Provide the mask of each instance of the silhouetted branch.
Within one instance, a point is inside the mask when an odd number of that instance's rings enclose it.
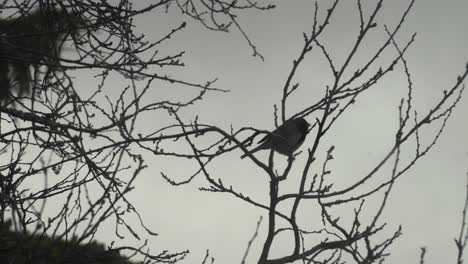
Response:
[[[250,46],[256,50],[237,16],[246,10],[269,11],[274,5],[263,5],[248,0],[231,2],[196,0],[183,1],[163,0],[147,3],[137,3],[127,0],[94,2],[77,0],[54,1],[6,1],[0,3],[3,16],[0,20],[0,136],[0,224],[12,218],[12,226],[23,233],[34,229],[36,233],[58,240],[68,241],[72,236],[77,244],[84,244],[92,240],[104,223],[113,223],[116,237],[144,241],[143,237],[157,234],[146,225],[137,208],[127,197],[135,188],[135,181],[147,166],[143,154],[176,158],[191,158],[204,155],[200,152],[181,151],[170,144],[181,142],[187,137],[220,134],[216,128],[194,124],[186,127],[180,132],[181,123],[173,120],[171,116],[200,103],[208,93],[228,92],[215,86],[216,80],[187,80],[176,74],[169,75],[174,67],[185,67],[184,56],[189,50],[169,52],[162,48],[187,28],[187,23],[182,21],[175,26],[155,33],[154,39],[135,23],[140,16],[151,15],[175,2],[180,7],[203,6],[201,12],[188,8],[186,13],[198,21],[208,22],[209,27],[227,30],[234,21]],[[150,253],[146,242],[139,242],[141,247],[115,246],[107,251],[120,251],[136,258],[144,258],[149,263],[172,263],[184,258],[189,251]],[[162,90],[154,97],[154,89],[162,83],[174,89],[185,87],[196,88],[193,95],[170,99]],[[238,148],[223,140],[224,149],[208,148],[206,157],[211,158]],[[55,211],[45,213],[45,203],[52,199],[60,207]],[[148,114],[166,116],[148,125],[144,120]],[[204,171],[200,168],[187,182]],[[138,221],[136,225],[129,223],[130,216]],[[38,179],[44,183],[41,187],[33,183]],[[227,19],[228,24],[222,26],[220,20]],[[167,176],[167,180],[173,184],[178,184]],[[210,160],[200,163],[201,168]]]
[[[415,45],[415,33],[402,44],[398,44],[396,37],[411,12],[415,1],[410,0],[393,30],[384,25],[379,26],[378,18],[384,6],[382,0],[378,0],[366,15],[362,1],[356,0],[356,9],[359,14],[357,37],[350,41],[350,50],[341,58],[335,58],[323,40],[323,33],[329,24],[340,1],[332,2],[319,21],[321,10],[316,2],[312,24],[312,33],[304,34],[304,42],[286,77],[280,102],[274,106],[273,118],[277,127],[290,118],[303,117],[314,121],[308,136],[311,140],[304,161],[299,153],[289,157],[285,168],[278,169],[272,150],[267,160],[263,160],[249,152],[246,148],[262,130],[254,128],[244,128],[228,131],[206,124],[198,124],[191,129],[208,127],[222,138],[207,147],[200,147],[195,144],[194,136],[183,128],[188,127],[176,113],[174,115],[183,131],[200,168],[184,184],[200,174],[204,176],[209,186],[201,190],[228,193],[254,206],[267,210],[266,236],[261,251],[258,263],[287,263],[298,261],[309,263],[341,263],[350,256],[356,263],[382,263],[388,255],[391,246],[401,234],[400,226],[387,237],[375,236],[385,230],[387,223],[381,218],[391,195],[391,191],[400,178],[433,148],[442,134],[453,111],[460,101],[464,88],[463,82],[468,74],[468,67],[463,70],[453,85],[425,112],[415,110],[413,104],[415,86],[412,79],[409,63],[406,58],[410,46]],[[383,158],[371,167],[353,183],[338,189],[333,183],[331,164],[336,158],[333,153],[335,145],[323,146],[324,140],[334,127],[363,95],[383,81],[396,67],[400,62],[403,66],[407,91],[397,108],[399,122],[395,128],[394,137],[389,139],[392,143]],[[227,186],[215,174],[214,169],[209,172],[206,164],[238,148],[260,169],[269,184],[268,203],[260,204],[232,186]],[[288,113],[288,101],[298,90],[308,86],[294,81],[299,69],[305,63],[307,56],[316,46],[324,57],[333,77],[330,83],[323,87],[323,96],[314,102],[307,102],[295,113]],[[373,51],[366,47],[365,52],[371,56],[361,65],[355,65],[354,60],[371,33],[380,30],[388,35]],[[319,208],[320,214],[313,217],[314,223],[321,219],[321,225],[315,230],[306,230],[300,219],[311,208]],[[285,236],[292,250],[283,256],[272,258],[272,245],[278,241],[283,241]],[[364,199],[377,199],[377,194],[381,197],[378,205],[370,217],[364,218],[361,213],[368,210]],[[423,141],[420,136],[422,130],[437,129],[428,141]],[[403,150],[415,140],[416,144],[414,154],[410,156],[403,155]],[[339,213],[342,208],[354,208],[354,215],[350,220]],[[386,57],[381,54],[393,47],[397,53]],[[290,174],[299,172],[298,182],[292,182]],[[283,188],[287,184],[296,184],[295,191]],[[384,169],[391,166],[388,178],[378,178],[388,173]],[[457,245],[465,245],[459,237]],[[323,148],[328,148],[327,152],[319,153]],[[377,64],[377,58],[386,58]],[[246,136],[246,131],[254,131]],[[420,258],[422,262],[425,250]]]
[[[455,243],[457,248],[457,264],[462,264],[463,262],[463,255],[468,239],[468,231],[466,225],[466,220],[468,204],[468,172],[467,175],[467,181],[466,192],[466,196],[462,213],[461,226],[459,235],[457,239],[455,239]]]

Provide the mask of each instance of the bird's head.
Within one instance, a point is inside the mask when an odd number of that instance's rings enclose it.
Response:
[[[297,117],[296,122],[298,126],[302,131],[307,132],[310,125],[305,119],[301,117],[302,118],[298,118]]]

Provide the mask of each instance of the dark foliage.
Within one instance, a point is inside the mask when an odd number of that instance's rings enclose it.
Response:
[[[33,233],[23,233],[12,230],[11,221],[0,224],[0,263],[23,264],[29,263],[34,264],[51,264],[58,263],[81,264],[128,264],[132,263],[122,256],[117,251],[107,250],[104,245],[94,241],[86,244],[80,244],[75,237],[68,240],[69,241],[51,238],[41,232]]]
[[[41,66],[47,66],[47,71],[53,71],[57,70],[60,64],[59,60],[64,42],[68,36],[75,37],[81,27],[85,25],[85,20],[79,17],[79,15],[69,13],[65,10],[57,10],[53,8],[39,9],[12,19],[0,19],[0,31],[3,35],[0,39],[0,100],[5,100],[12,97],[13,91],[19,96],[29,93],[33,84],[33,80],[31,74],[31,67],[37,69]]]

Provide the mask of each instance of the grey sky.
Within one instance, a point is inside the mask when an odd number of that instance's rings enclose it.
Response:
[[[273,125],[273,104],[278,103],[287,74],[302,45],[302,32],[311,30],[313,14],[313,2],[304,0],[278,1],[275,11],[261,13],[247,12],[238,19],[265,58],[264,62],[250,56],[252,52],[240,33],[234,29],[230,34],[208,31],[195,22],[170,13],[147,16],[139,20],[137,30],[155,37],[186,20],[189,24],[187,30],[174,38],[165,48],[172,51],[187,49],[186,61],[188,68],[179,75],[191,80],[201,81],[219,77],[217,87],[231,90],[231,93],[217,93],[206,96],[205,101],[186,113],[187,119],[198,113],[202,122],[213,123],[227,130],[231,124],[235,127],[254,126],[260,129],[271,129]],[[136,182],[137,190],[130,196],[146,221],[160,236],[150,240],[153,250],[163,249],[180,250],[189,249],[191,253],[185,263],[200,263],[207,248],[218,263],[239,263],[259,217],[266,213],[226,194],[199,192],[197,187],[208,186],[201,177],[191,184],[178,188],[170,186],[160,176],[161,169],[175,179],[186,179],[195,166],[187,161],[163,159],[148,155],[146,161],[150,166]],[[465,186],[465,173],[468,169],[468,100],[465,95],[454,113],[438,145],[397,183],[385,213],[390,233],[401,223],[403,227],[403,235],[392,248],[389,263],[417,263],[420,246],[428,246],[428,263],[447,263],[456,259],[453,239],[458,233]],[[468,34],[466,30],[468,6],[467,0],[418,0],[397,39],[401,45],[416,31],[417,37],[407,56],[415,87],[415,106],[422,114],[453,84],[468,60]],[[344,186],[355,181],[382,157],[392,142],[397,123],[397,105],[405,93],[403,67],[397,67],[396,71],[390,74],[365,96],[338,122],[318,152],[323,154],[330,145],[336,145],[335,158],[330,168],[337,186]],[[249,160],[239,160],[240,152],[235,152],[220,159],[208,168],[213,177],[222,179],[226,185],[232,185],[243,193],[265,202],[269,191],[267,179]],[[359,21],[355,1],[343,0],[323,38],[339,64],[356,36]],[[331,73],[319,53],[312,53],[302,67],[297,80],[302,84],[289,109],[289,114],[321,96]],[[409,2],[405,0],[386,0],[379,19],[379,33],[373,34],[365,46],[373,51],[383,40],[382,28],[383,22],[392,28]],[[176,97],[198,92],[189,88],[166,89],[168,85],[161,83],[155,89],[155,95]],[[313,211],[303,217],[312,226],[320,224],[320,216]],[[258,249],[264,238],[266,227],[264,221],[254,247]],[[102,238],[112,237],[114,231],[110,228],[101,231]],[[278,246],[277,252],[286,252],[289,248],[287,243]],[[318,1],[322,11],[330,5],[330,1]],[[363,4],[369,8],[375,5],[375,0],[363,0]],[[361,51],[355,61],[365,60],[369,55]],[[251,252],[249,264],[258,258],[258,252]],[[144,121],[149,126],[156,120],[153,116]],[[313,139],[309,138],[302,148],[306,149]],[[413,148],[405,148],[410,154]]]

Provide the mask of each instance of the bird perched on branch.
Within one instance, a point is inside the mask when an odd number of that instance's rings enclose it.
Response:
[[[263,138],[259,142],[260,145],[241,156],[241,159],[245,158],[247,155],[252,154],[260,150],[267,149],[271,149],[283,155],[290,156],[301,146],[305,139],[310,125],[305,119],[301,117],[302,118],[290,119],[288,120],[274,131],[269,133]]]

